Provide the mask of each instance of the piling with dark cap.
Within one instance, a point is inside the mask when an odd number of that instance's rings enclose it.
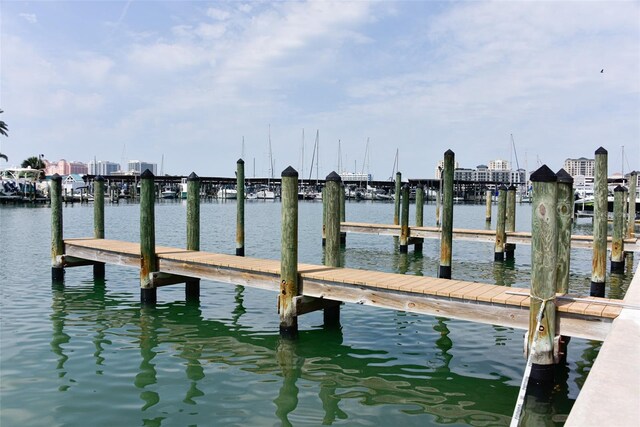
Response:
[[[571,232],[573,221],[574,195],[573,186],[573,178],[564,169],[560,169],[557,173],[557,191],[558,195],[557,202],[558,239],[557,248],[557,259],[556,292],[565,294],[569,292],[570,255],[571,253]]]
[[[237,196],[237,209],[236,232],[236,256],[245,256],[245,196],[244,198],[245,191],[244,160],[240,158],[237,162],[236,182]]]
[[[516,212],[516,185],[512,185],[508,187],[506,201],[505,228],[505,232],[515,232]],[[505,255],[507,260],[513,260],[515,252],[516,246],[514,243],[508,243],[508,237],[505,240]]]
[[[506,222],[506,213],[507,187],[503,185],[499,187],[497,220],[494,250],[494,261],[504,261],[504,255],[506,236],[505,228]]]
[[[105,193],[104,178],[100,175],[95,178],[93,183],[94,201],[94,238],[99,239],[104,239],[105,234],[104,233],[105,228],[104,225],[104,195]],[[93,270],[94,278],[105,278],[105,264],[97,262],[93,264]]]
[[[618,185],[614,190],[614,200],[613,227],[611,253],[611,273],[624,273],[625,262],[624,245],[624,200],[626,197],[626,189],[622,186]]]
[[[158,271],[158,262],[155,250],[155,238],[154,175],[148,168],[141,174],[140,203],[140,239],[141,261],[140,278],[141,294],[141,302],[152,304],[157,301],[157,289],[153,285],[150,278],[150,273]]]
[[[400,217],[401,190],[401,172],[396,172],[395,179],[395,188],[394,211],[394,225],[399,225]]]
[[[547,382],[553,379],[554,347],[556,320],[555,291],[556,293],[558,225],[557,214],[557,176],[544,164],[530,176],[533,187],[531,249],[532,256],[531,265],[531,285],[530,310],[527,349],[532,358],[532,364],[531,378],[535,381]],[[538,327],[538,315],[542,308],[542,317]]]
[[[590,296],[604,297],[605,293],[606,269],[608,206],[608,186],[607,182],[608,170],[608,151],[600,146],[595,152],[594,202],[593,240],[592,270]]]
[[[419,183],[416,188],[416,212],[415,227],[423,227],[424,207],[424,185],[421,183]],[[418,253],[422,252],[423,246],[423,238],[413,238],[414,242],[414,252]]]
[[[447,150],[444,154],[444,168],[442,174],[443,196],[442,223],[440,245],[440,261],[438,278],[451,279],[452,244],[453,222],[453,187],[454,167],[455,153],[451,150]]]
[[[346,200],[345,189],[344,185],[341,185],[340,192],[340,221],[341,223],[346,221]],[[347,245],[346,244],[346,237],[347,233],[345,232],[341,232],[340,235],[340,244],[343,246]]]
[[[401,205],[401,229],[399,251],[402,253],[408,253],[409,229],[409,198],[410,188],[408,183],[403,185],[401,192],[402,196]]]
[[[635,237],[635,228],[636,206],[636,197],[638,174],[637,170],[630,173],[629,183],[629,187],[628,198],[629,196],[628,211],[627,237],[631,238]]]
[[[297,296],[299,287],[298,266],[298,199],[297,195],[298,181],[298,172],[290,166],[281,173],[282,182],[281,187],[282,211],[281,262],[281,272],[280,293],[278,299],[278,310],[280,318],[280,333],[283,338],[296,338],[298,334],[298,323],[293,298]]]
[[[344,193],[341,184],[341,177],[334,171],[329,174],[326,178],[325,194],[327,201],[326,226],[326,237],[325,256],[324,261],[325,265],[333,267],[340,267],[340,216],[341,212],[340,201],[340,192]],[[327,326],[335,326],[339,324],[340,318],[340,306],[324,307],[324,324]]]
[[[51,254],[52,276],[52,281],[61,281],[64,277],[64,270],[60,258],[64,253],[63,228],[62,192],[62,187],[61,183],[62,179],[60,175],[54,174],[51,180],[50,192],[51,202]]]
[[[187,250],[200,251],[200,199],[199,195],[200,191],[200,178],[193,172],[187,177]],[[197,300],[200,295],[200,279],[188,279],[185,284],[185,291],[186,299],[191,300]]]

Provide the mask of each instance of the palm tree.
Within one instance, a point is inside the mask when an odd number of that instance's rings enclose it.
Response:
[[[0,135],[3,135],[8,137],[8,129],[7,124],[3,121],[0,120]],[[4,154],[0,153],[0,158],[4,158],[6,162],[7,160],[8,162],[8,157]],[[4,110],[0,109],[0,113],[3,113],[3,111]]]
[[[30,167],[33,169],[44,169],[47,167],[46,166],[42,159],[38,157],[34,156],[33,156],[26,159],[22,162],[21,167],[24,168]]]

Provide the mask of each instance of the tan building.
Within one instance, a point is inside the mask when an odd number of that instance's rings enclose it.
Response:
[[[563,167],[566,172],[573,177],[580,175],[587,177],[594,177],[595,165],[595,159],[589,159],[582,157],[577,159],[566,159]]]

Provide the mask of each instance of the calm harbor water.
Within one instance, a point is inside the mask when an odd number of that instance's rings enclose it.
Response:
[[[300,317],[300,338],[295,343],[279,339],[275,294],[265,291],[202,281],[200,304],[185,304],[183,285],[160,288],[156,308],[140,308],[137,270],[107,265],[105,280],[93,280],[91,267],[67,269],[64,284],[50,284],[50,209],[46,207],[1,207],[0,217],[0,426],[94,426],[329,425],[362,426],[407,425],[509,425],[525,364],[522,352],[524,331],[354,305],[343,305],[340,331],[323,329],[321,312]],[[399,254],[391,237],[348,234],[344,266],[408,274],[437,275],[440,243],[426,239],[423,255]],[[524,417],[530,425],[562,425],[601,347],[599,342],[571,339],[566,366],[559,368],[560,382],[546,402],[527,401]],[[494,264],[492,243],[454,242],[453,278],[526,288],[530,279],[530,247],[519,245],[514,264]],[[246,256],[280,258],[280,202],[256,202],[246,204]],[[235,253],[235,202],[202,202],[201,250]],[[321,263],[321,202],[300,203],[300,262]],[[156,204],[156,244],[184,247],[186,204],[179,201]],[[106,205],[106,238],[138,241],[138,204]],[[92,206],[70,205],[64,208],[64,237],[92,236]],[[355,202],[347,204],[347,221],[391,223],[393,204]],[[589,294],[591,251],[573,250],[570,285],[573,292]],[[455,205],[454,227],[484,228],[484,206]],[[625,275],[607,276],[607,297],[622,297],[635,267],[628,266]],[[530,205],[517,205],[518,230],[530,230]],[[434,225],[434,205],[425,205],[425,225]],[[579,222],[573,233],[590,233],[591,223]]]

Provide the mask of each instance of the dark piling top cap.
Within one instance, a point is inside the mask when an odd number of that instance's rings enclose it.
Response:
[[[540,168],[531,174],[530,179],[533,182],[557,182],[557,175],[549,168],[546,165],[542,165]]]
[[[198,181],[199,179],[198,175],[194,172],[192,172],[188,177],[187,181]]]
[[[397,171],[396,174],[396,176],[401,176],[401,172],[399,171]]]
[[[423,189],[424,187],[425,186],[421,183],[418,183],[416,187],[416,188]]]
[[[243,159],[241,157],[238,161],[237,159],[237,164],[243,164],[245,163]]]
[[[503,184],[498,187],[498,190],[502,192],[504,191],[507,191],[508,189],[509,188],[505,185]]]
[[[512,185],[508,187],[508,190],[510,191],[514,191],[518,188],[514,185]]]
[[[99,175],[96,177],[95,177],[94,181],[99,182],[104,182],[105,180],[103,176]]]
[[[407,191],[410,187],[408,183],[405,183],[402,187],[403,189],[407,189]]]
[[[61,181],[62,177],[58,174],[56,174],[58,173],[54,174],[51,178],[52,181]]]
[[[281,177],[298,177],[298,173],[292,166],[288,166],[281,174]]]
[[[455,155],[453,151],[450,149],[449,149],[444,153],[445,157],[448,156],[453,156]]]
[[[565,183],[572,184],[574,181],[572,176],[562,168],[556,174],[557,178],[557,182],[561,183]]]
[[[620,185],[619,185],[615,187],[614,192],[626,192],[627,190],[626,188]]]
[[[332,171],[325,179],[328,183],[329,181],[334,182],[340,182],[342,181],[340,176],[334,171]]]
[[[599,147],[595,152],[596,155],[608,154],[607,150],[602,147]]]
[[[141,175],[140,177],[143,179],[152,179],[154,178],[154,174],[148,169],[145,169],[145,170]]]

